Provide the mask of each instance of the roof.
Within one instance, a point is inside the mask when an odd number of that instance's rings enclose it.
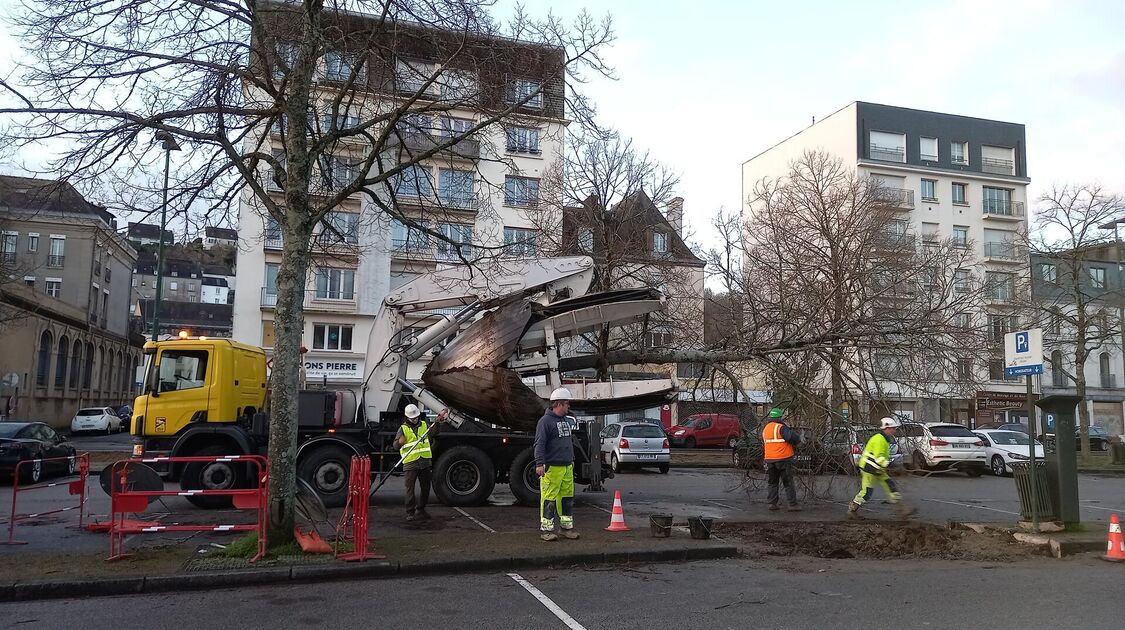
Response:
[[[652,238],[646,235],[656,229],[667,236],[668,253],[660,259],[688,266],[705,267],[705,262],[699,258],[683,240],[681,236],[647,194],[642,191],[637,191],[626,196],[607,211],[600,208],[600,202],[592,195],[583,206],[564,208],[564,233],[571,232],[568,242],[573,242],[578,247],[577,231],[580,227],[581,215],[590,212],[601,212],[602,216],[592,220],[594,224],[614,224],[616,233],[622,240],[615,245],[633,250],[632,244],[627,242],[627,235],[643,235],[648,245],[637,244],[636,256],[652,256]],[[575,254],[585,253],[576,249]]]
[[[205,276],[202,280],[202,285],[206,286],[227,287],[229,286],[228,282],[225,277],[213,277]]]
[[[115,228],[116,218],[102,207],[86,200],[75,188],[65,181],[0,175],[0,205],[23,209],[94,216],[100,219],[109,227]]]
[[[146,238],[156,240],[159,238],[160,230],[159,226],[143,223],[129,222],[127,234],[128,238]],[[165,242],[174,242],[174,236],[171,230],[164,230],[164,238]]]
[[[162,325],[170,325],[190,327],[221,328],[228,328],[232,326],[233,318],[233,305],[192,302],[165,301],[161,302],[160,317]],[[150,321],[154,300],[141,300],[140,304],[142,321]]]
[[[224,265],[211,264],[203,266],[203,273],[207,275],[228,276],[233,276],[234,274],[231,268]]]
[[[238,234],[236,230],[212,226],[205,226],[205,236],[213,238],[235,241],[238,239]]]

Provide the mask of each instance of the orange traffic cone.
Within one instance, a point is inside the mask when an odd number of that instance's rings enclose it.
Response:
[[[624,518],[620,491],[618,489],[615,494],[611,517],[610,525],[606,529],[606,531],[630,531],[625,522]]]
[[[1109,527],[1107,546],[1107,554],[1102,558],[1109,561],[1120,562],[1125,561],[1125,543],[1120,522],[1116,513],[1112,512]]]

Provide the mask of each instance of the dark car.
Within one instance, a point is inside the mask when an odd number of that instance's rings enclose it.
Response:
[[[1088,430],[1091,451],[1108,451],[1110,447],[1111,437],[1105,429],[1099,426],[1090,425]],[[1055,433],[1047,433],[1042,436],[1042,440],[1047,452],[1054,452],[1055,446]],[[1081,438],[1080,429],[1076,427],[1075,432],[1075,439],[1076,449],[1081,449]]]
[[[118,417],[125,421],[131,420],[132,414],[132,407],[129,405],[124,405],[116,409]]]
[[[76,453],[74,447],[52,428],[44,423],[38,422],[0,422],[0,479],[11,480],[18,463],[24,461],[33,462],[20,466],[21,482],[37,483],[49,473],[70,474],[77,470]],[[52,461],[37,461],[51,458],[66,458]]]

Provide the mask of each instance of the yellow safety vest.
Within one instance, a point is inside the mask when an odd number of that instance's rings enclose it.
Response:
[[[427,425],[425,421],[420,421],[417,432],[413,431],[408,423],[403,423],[402,428],[403,434],[405,441],[400,450],[400,455],[402,456],[404,465],[422,458],[429,459],[432,457],[429,439],[427,432]],[[414,445],[419,442],[419,436],[426,435],[414,449]]]

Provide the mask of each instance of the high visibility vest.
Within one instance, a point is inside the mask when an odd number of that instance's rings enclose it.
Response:
[[[402,428],[403,434],[405,441],[400,450],[400,454],[403,459],[404,465],[423,458],[428,459],[432,457],[428,434],[419,442],[419,436],[425,435],[427,431],[427,425],[425,421],[420,421],[417,430],[413,430],[408,423],[403,423]]]
[[[866,444],[861,456],[859,466],[861,469],[873,474],[879,474],[884,472],[889,462],[890,454],[890,443],[885,434],[880,431],[872,436]]]
[[[784,440],[782,436],[782,424],[778,422],[770,422],[765,427],[763,431],[764,449],[764,457],[765,461],[774,461],[792,458],[795,454],[795,450],[792,444]]]

